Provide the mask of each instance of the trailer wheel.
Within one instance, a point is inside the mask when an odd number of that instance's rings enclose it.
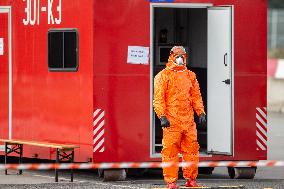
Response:
[[[253,179],[256,173],[256,169],[258,168],[254,167],[228,167],[228,173],[231,179]]]
[[[104,170],[103,173],[103,177],[104,179],[102,180],[107,181],[124,181],[126,178],[126,173],[125,169],[106,169],[108,170]]]

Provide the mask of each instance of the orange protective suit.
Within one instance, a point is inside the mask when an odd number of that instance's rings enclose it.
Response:
[[[197,141],[197,134],[196,125],[194,121],[194,110],[199,115],[205,112],[198,82],[194,73],[186,68],[186,53],[183,47],[174,47],[171,52],[166,68],[164,69],[155,76],[154,83],[154,99],[153,103],[154,109],[158,117],[166,116],[170,123],[170,127],[166,128],[163,128],[163,138],[162,143],[163,147],[162,152],[162,162],[178,162],[179,160],[178,154],[181,153],[184,161],[192,161],[196,163],[190,167],[183,168],[183,175],[185,179],[196,179],[198,173],[199,149],[199,145]],[[168,168],[164,168],[163,171],[164,178],[167,183],[175,182],[178,178],[178,166],[173,166]],[[176,55],[184,55],[184,65],[178,66],[175,62]]]

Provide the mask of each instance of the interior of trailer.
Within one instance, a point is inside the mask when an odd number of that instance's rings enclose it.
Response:
[[[187,67],[196,74],[199,83],[206,113],[207,105],[207,8],[164,8],[160,7],[154,9],[154,39],[153,48],[154,52],[153,56],[153,77],[163,69],[164,69],[168,59],[171,48],[176,45],[181,45],[185,47],[188,54]],[[162,131],[158,117],[153,115],[153,145],[153,154],[157,154],[161,152],[162,146]],[[195,122],[197,123],[198,137],[198,141],[200,145],[200,153],[206,152],[207,148],[207,127],[200,127],[198,124],[198,119],[195,114]]]

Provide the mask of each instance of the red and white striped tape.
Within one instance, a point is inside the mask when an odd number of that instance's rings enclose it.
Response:
[[[131,168],[160,168],[169,167],[175,165],[182,167],[188,167],[194,164],[193,162],[178,162],[180,163],[168,162],[164,163],[158,162],[142,162],[138,163],[132,162],[125,162],[121,163],[73,163],[51,164],[0,164],[0,170],[10,169],[21,170],[40,170],[63,169],[108,169]],[[199,162],[198,165],[200,167],[284,167],[284,161],[221,161],[215,162]]]
[[[257,150],[260,151],[258,150],[266,151],[267,149],[267,109],[264,107],[260,107],[256,108],[256,136]]]
[[[274,77],[280,79],[284,79],[284,59],[268,59],[267,66],[267,73],[269,77]]]

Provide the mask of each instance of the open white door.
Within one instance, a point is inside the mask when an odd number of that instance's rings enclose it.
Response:
[[[233,127],[232,114],[232,46],[232,11],[231,7],[213,7],[208,9],[208,84],[208,96],[207,100],[208,108],[207,110],[208,114],[208,143],[207,147],[208,153],[233,155],[233,136],[232,131]]]

